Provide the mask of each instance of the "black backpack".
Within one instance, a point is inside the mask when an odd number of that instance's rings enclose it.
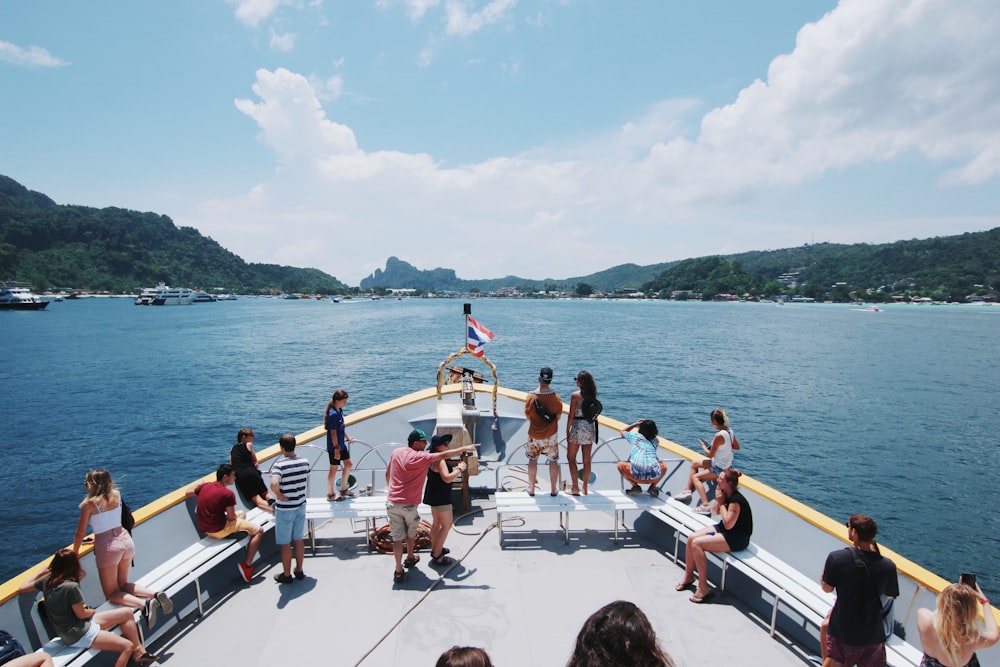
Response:
[[[602,413],[603,407],[602,403],[596,398],[583,397],[581,408],[582,415],[585,420],[592,423],[596,422],[597,417]]]
[[[8,662],[18,657],[26,655],[24,648],[15,637],[5,630],[0,630],[0,665]]]

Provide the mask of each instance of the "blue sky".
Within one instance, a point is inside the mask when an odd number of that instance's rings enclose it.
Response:
[[[984,230],[1000,226],[1000,5],[994,0],[735,0],[624,0],[188,0],[87,3],[46,0],[5,0],[0,6],[0,172],[63,203],[159,212],[212,238],[248,261],[317,267],[354,286],[393,255],[424,269],[453,267],[462,278],[569,278],[631,261],[640,264],[817,242],[883,242]]]

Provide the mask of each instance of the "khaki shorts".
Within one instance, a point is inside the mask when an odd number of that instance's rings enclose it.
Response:
[[[547,438],[539,439],[530,439],[525,447],[526,456],[530,460],[537,460],[541,454],[545,455],[549,463],[558,462],[558,433]]]
[[[420,521],[418,510],[416,505],[399,505],[387,504],[387,514],[389,519],[390,533],[391,539],[395,542],[402,541],[408,537],[412,538],[416,536]]]
[[[223,539],[228,537],[235,533],[244,531],[251,535],[255,535],[261,528],[253,523],[244,519],[237,519],[232,521],[227,521],[226,528],[214,533],[207,533],[210,537],[218,539]]]

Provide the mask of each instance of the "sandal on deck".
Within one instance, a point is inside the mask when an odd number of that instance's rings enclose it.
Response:
[[[331,494],[327,494],[326,497],[327,501],[336,501],[337,499],[337,494],[333,493]]]
[[[403,564],[405,568],[410,569],[414,567],[418,563],[420,559],[419,555],[414,555],[406,558]]]
[[[686,582],[681,582],[675,585],[675,590],[679,592],[690,588],[694,584],[694,580]]]
[[[405,573],[402,571],[394,571],[393,579],[394,583],[402,583],[404,579]]]
[[[693,603],[699,604],[703,603],[707,600],[713,595],[713,591],[710,590],[703,594],[700,594],[696,592],[689,600]]]
[[[141,653],[137,651],[133,653],[132,660],[133,661],[138,664],[148,664],[159,661],[159,657],[145,650],[141,650]]]
[[[437,557],[431,557],[431,563],[438,566],[448,566],[456,562],[452,558],[442,553],[442,554]]]

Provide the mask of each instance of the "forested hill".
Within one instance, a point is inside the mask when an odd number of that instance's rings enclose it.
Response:
[[[29,190],[10,178],[0,175],[0,280],[13,279],[30,282],[39,291],[57,287],[84,288],[93,291],[134,292],[159,282],[209,291],[218,289],[227,292],[254,293],[263,290],[294,292],[345,293],[348,288],[335,278],[319,270],[267,264],[248,263],[193,228],[175,226],[168,216],[110,207],[102,209],[80,206],[57,204],[46,195]]]

